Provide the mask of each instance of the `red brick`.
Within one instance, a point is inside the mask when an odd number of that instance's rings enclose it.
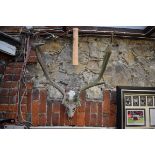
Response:
[[[20,75],[13,75],[12,81],[18,81],[20,79]]]
[[[18,82],[10,81],[6,81],[2,83],[2,88],[17,88],[18,86]]]
[[[77,115],[77,126],[85,126],[85,112],[78,112]]]
[[[103,117],[102,108],[102,104],[98,104],[98,126],[102,126],[103,124]]]
[[[109,127],[109,122],[110,108],[110,91],[109,90],[105,90],[103,96],[104,96],[103,99],[104,99],[103,104],[103,126]]]
[[[77,111],[80,112],[85,112],[85,104],[86,104],[83,100],[83,103],[81,100],[81,105],[77,107]]]
[[[117,109],[116,111],[116,105],[115,104],[111,104],[110,109],[109,123],[110,128],[111,127],[115,127],[116,125],[116,113]]]
[[[32,100],[32,90],[28,90],[27,95],[27,112],[31,113],[32,109],[31,110]]]
[[[14,112],[12,111],[16,112],[17,110],[17,105],[0,105],[0,111],[1,111]]]
[[[32,56],[36,57],[36,53],[33,49],[32,51],[31,49],[29,57],[33,57]]]
[[[13,88],[9,90],[9,96],[13,96],[18,94],[18,89],[17,88]]]
[[[22,114],[22,119],[26,120],[26,113],[23,113],[22,111],[21,116]]]
[[[97,113],[98,111],[98,104],[96,103],[92,103],[91,106],[91,113]]]
[[[39,112],[39,101],[38,100],[34,100],[32,103],[32,124],[35,126],[37,126],[39,122],[39,114],[38,116]]]
[[[105,127],[109,127],[109,115],[105,116],[103,113],[103,126]]]
[[[14,63],[10,63],[9,62],[8,67],[18,68],[22,68],[23,64],[24,63],[16,62],[12,62]]]
[[[8,96],[9,92],[9,89],[5,88],[0,88],[0,96]]]
[[[22,100],[22,103],[20,104],[27,104],[27,96],[24,96]]]
[[[10,82],[12,83],[12,88],[16,88],[17,87],[18,89],[18,82],[14,81]]]
[[[18,101],[18,97],[16,96],[10,96],[9,99],[9,103],[12,104],[16,104]]]
[[[9,97],[2,97],[1,95],[0,100],[0,104],[9,104]]]
[[[41,91],[40,89],[40,101],[39,112],[42,113],[46,113],[46,105],[47,93],[46,89],[42,89]]]
[[[22,70],[21,68],[18,68],[6,67],[5,74],[20,74]]]
[[[103,112],[108,113],[110,112],[110,91],[109,90],[105,90],[104,92],[104,96],[103,99],[104,97],[103,106]]]
[[[81,91],[80,98],[81,102],[85,102],[86,100],[86,92],[84,90],[82,93]]]
[[[37,57],[35,56],[30,56],[28,60],[28,63],[37,63]]]
[[[65,120],[65,106],[61,104],[60,107],[60,125],[63,126],[65,121],[64,118]]]
[[[21,105],[21,110],[24,114],[25,113],[27,112],[27,108],[26,105]]]
[[[51,101],[47,101],[47,125],[50,126],[51,125],[51,121],[52,111],[52,105]]]
[[[39,114],[39,125],[42,126],[46,126],[47,121],[47,117],[46,114]]]
[[[9,112],[11,113],[7,113],[6,112],[5,117],[11,119],[16,119],[17,118],[17,114],[15,113]]]
[[[91,114],[90,125],[91,126],[97,126],[97,115],[95,114]]]
[[[28,82],[27,84],[26,82],[26,88],[28,89],[32,89],[33,87],[33,83],[32,82]]]
[[[60,124],[60,114],[58,113],[52,113],[52,125],[55,126],[59,126]]]
[[[12,73],[15,69],[13,69],[13,67],[6,67],[5,74],[12,74]],[[10,73],[11,72],[11,73]]]
[[[85,125],[88,126],[90,125],[90,102],[86,102],[85,115]]]
[[[27,97],[27,89],[25,88],[23,88],[19,90],[21,96],[25,95],[23,96],[26,97]],[[22,87],[22,86],[21,85],[21,87]]]
[[[53,112],[55,113],[60,112],[60,103],[53,103],[52,106],[53,106],[52,111]]]
[[[4,81],[12,81],[13,77],[13,75],[11,74],[5,74],[3,78]]]
[[[39,100],[39,90],[37,89],[33,89],[33,100]]]
[[[3,82],[1,85],[2,88],[11,88],[12,86],[12,82]]]
[[[3,80],[6,81],[18,81],[20,79],[20,75],[6,74],[5,73]]]
[[[5,66],[4,65],[0,65],[0,73],[3,74],[5,70]]]

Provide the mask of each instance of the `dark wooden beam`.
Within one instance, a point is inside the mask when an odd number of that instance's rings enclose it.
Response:
[[[155,26],[147,26],[144,30],[144,32],[145,36],[149,37],[150,36],[155,32]]]
[[[75,27],[79,28],[79,36],[111,36],[112,34],[113,33],[115,37],[125,38],[136,39],[147,39],[154,40],[154,37],[150,35],[154,33],[152,32],[155,32],[155,27],[153,26],[147,26],[144,30],[136,29],[121,28],[113,27],[108,27],[90,26],[34,26],[32,30],[30,31],[33,33],[43,37],[48,37],[48,35],[53,34],[62,37],[72,37],[73,33],[73,28]],[[28,31],[24,28],[26,27],[19,27],[13,26],[15,27],[0,27],[0,30],[4,29],[3,30],[3,32],[5,32],[11,36],[15,35],[26,34],[27,32]],[[22,32],[19,31],[22,30]]]
[[[13,45],[18,45],[16,46],[21,45],[21,42],[12,37],[13,36],[7,35],[7,34],[0,31],[0,40],[7,42]]]
[[[143,32],[143,30],[137,29],[120,28],[110,27],[104,27],[88,26],[79,26],[78,29],[79,27],[79,32],[82,33],[93,33],[91,34],[96,33],[104,33],[102,34],[106,33],[110,33],[114,32],[114,33],[122,35],[126,34],[133,35],[142,35],[140,36],[144,35]],[[71,32],[72,32],[72,28],[74,27],[69,27],[70,31]]]

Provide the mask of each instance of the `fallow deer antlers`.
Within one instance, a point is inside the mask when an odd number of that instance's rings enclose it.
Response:
[[[79,98],[81,97],[79,97],[81,93],[82,92],[92,87],[103,84],[105,82],[100,82],[101,78],[102,78],[104,73],[110,57],[111,53],[111,49],[112,45],[108,45],[105,51],[105,53],[99,74],[98,78],[96,80],[81,88],[77,94],[72,90],[71,90],[67,93],[66,94],[65,89],[60,86],[55,82],[51,80],[48,72],[46,68],[46,66],[43,60],[42,59],[42,54],[41,50],[39,46],[35,46],[36,56],[37,54],[38,61],[43,71],[45,76],[49,82],[49,84],[56,88],[63,96],[62,104],[64,104],[67,110],[67,113],[69,117],[73,117],[76,107],[79,106],[80,99]]]

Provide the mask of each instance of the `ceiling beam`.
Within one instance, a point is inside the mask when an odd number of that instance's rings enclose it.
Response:
[[[155,32],[155,26],[147,26],[144,30],[144,32],[145,36],[149,37],[150,36]]]
[[[155,32],[155,27],[153,26],[147,26],[144,30],[136,29],[121,28],[113,27],[108,27],[90,26],[34,26],[32,30],[30,31],[33,33],[39,35],[43,37],[48,37],[51,33],[51,35],[53,34],[62,37],[72,37],[73,35],[73,28],[79,28],[79,36],[101,36],[105,37],[109,36],[113,33],[115,37],[125,38],[136,39],[141,39],[154,40],[155,38],[155,37],[151,36],[152,33]],[[25,28],[26,27],[0,27],[0,30],[4,29],[3,30],[3,32],[7,32],[6,33],[11,35],[11,36],[15,35],[26,34],[27,32]]]

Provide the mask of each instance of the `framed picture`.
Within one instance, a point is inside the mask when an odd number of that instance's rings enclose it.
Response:
[[[149,109],[150,117],[150,126],[153,127],[151,126],[155,127],[155,108],[151,108]]]
[[[131,96],[124,96],[124,101],[126,106],[131,106],[132,105],[132,101]]]
[[[153,106],[153,100],[154,96],[147,96],[147,106]]]
[[[126,109],[126,126],[145,126],[146,123],[144,122],[146,121],[145,118],[145,109]]]
[[[116,87],[117,101],[117,128],[121,129],[136,128],[155,128],[155,87],[140,87],[118,86]]]
[[[133,96],[133,106],[139,106],[139,96]]]
[[[140,96],[140,106],[146,106],[146,96]]]

